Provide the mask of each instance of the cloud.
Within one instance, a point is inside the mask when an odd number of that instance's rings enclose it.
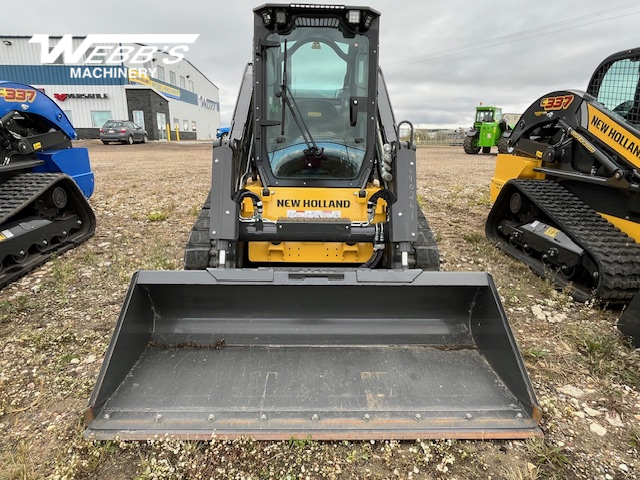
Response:
[[[505,111],[521,112],[540,96],[558,89],[585,89],[592,72],[605,57],[619,50],[637,47],[637,23],[640,18],[640,2],[613,0],[605,4],[592,0],[565,0],[560,9],[557,2],[514,0],[500,4],[454,0],[439,3],[410,0],[400,3],[383,0],[371,0],[368,5],[381,12],[380,62],[384,71],[397,119],[407,119],[416,124],[447,127],[467,126],[472,122],[475,106],[480,102],[502,106]],[[80,8],[72,0],[57,0],[54,10],[46,0],[31,0],[27,32],[23,22],[6,22],[2,33],[7,35],[112,33],[200,33],[199,38],[186,57],[220,88],[222,123],[230,122],[245,65],[251,60],[253,17],[252,10],[262,3],[237,0],[233,2],[185,1],[164,8],[151,3],[111,0],[108,5],[86,3]]]

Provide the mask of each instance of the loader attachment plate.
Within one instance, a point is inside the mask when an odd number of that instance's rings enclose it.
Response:
[[[86,413],[87,437],[102,439],[120,438],[141,439],[167,434],[185,438],[208,439],[214,435],[228,437],[244,435],[259,439],[311,438],[316,439],[519,438],[539,436],[539,408],[490,275],[481,273],[465,273],[373,271],[293,272],[266,270],[219,270],[176,272],[138,272],[134,277]]]

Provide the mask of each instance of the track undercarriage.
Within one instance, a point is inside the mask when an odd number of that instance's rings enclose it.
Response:
[[[30,173],[17,174],[0,185],[0,289],[48,260],[52,257],[76,246],[91,237],[95,229],[96,219],[90,207],[82,193],[74,181],[66,175],[57,173]]]
[[[614,304],[628,303],[640,287],[640,246],[557,182],[551,181],[511,180],[504,187],[487,220],[486,229],[487,237],[507,253],[525,263],[537,274],[551,278],[557,286],[567,289],[570,294],[579,301],[586,301],[594,296]]]

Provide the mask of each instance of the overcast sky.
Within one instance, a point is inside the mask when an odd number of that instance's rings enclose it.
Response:
[[[370,6],[381,12],[381,63],[397,119],[431,127],[468,127],[472,123],[475,106],[479,103],[501,106],[505,112],[521,113],[537,98],[556,89],[585,89],[592,72],[605,57],[615,52],[639,46],[640,1],[624,0],[597,1],[593,0],[512,0],[501,2],[462,0],[433,1],[423,0],[388,1],[370,0],[353,4]],[[223,125],[230,122],[243,70],[251,55],[253,9],[265,2],[243,0],[217,1],[208,0],[156,2],[110,0],[106,2],[81,2],[69,0],[30,0],[28,20],[11,21],[4,15],[0,35],[120,33],[196,33],[201,35],[187,54],[187,58],[220,88],[221,114]]]

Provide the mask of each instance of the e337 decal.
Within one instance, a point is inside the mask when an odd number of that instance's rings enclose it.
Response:
[[[549,111],[562,110],[567,109],[574,100],[574,95],[560,95],[562,96],[546,97],[541,100],[540,105],[545,111]]]
[[[31,90],[10,88],[0,88],[0,95],[5,101],[10,102],[33,102],[37,94],[35,90]]]

